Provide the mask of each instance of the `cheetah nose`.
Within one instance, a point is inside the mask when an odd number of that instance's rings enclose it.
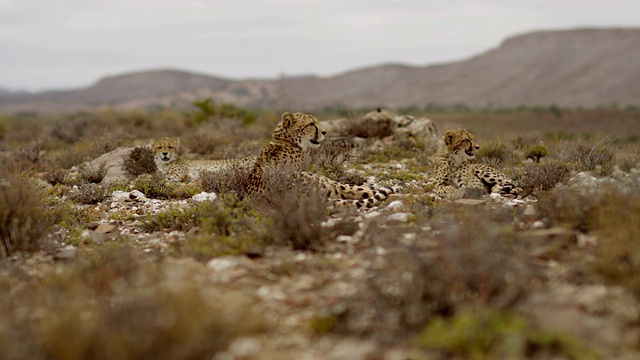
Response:
[[[321,131],[322,135],[326,135],[327,132],[325,131]]]
[[[475,148],[477,151],[480,147],[481,146],[475,146]]]

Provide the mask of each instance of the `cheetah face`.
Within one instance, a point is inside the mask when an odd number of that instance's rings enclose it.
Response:
[[[154,154],[154,158],[157,164],[167,164],[174,160],[178,157],[179,142],[179,138],[169,138],[166,137],[155,140],[152,145]]]
[[[282,116],[281,120],[276,127],[273,136],[274,140],[284,140],[295,144],[303,149],[312,148],[317,148],[324,139],[327,131],[320,125],[317,118],[310,114],[300,113],[293,113],[285,112]]]
[[[475,135],[466,129],[457,129],[455,130],[449,130],[445,132],[444,137],[445,143],[450,153],[458,157],[461,157],[465,160],[469,161],[474,159],[480,146],[475,142]]]

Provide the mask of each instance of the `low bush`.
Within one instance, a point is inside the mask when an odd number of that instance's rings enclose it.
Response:
[[[90,183],[81,185],[74,189],[69,192],[69,199],[80,204],[88,205],[95,204],[101,202],[107,198],[110,194],[110,185]]]
[[[433,209],[434,214],[427,223],[437,232],[435,239],[426,233],[417,232],[414,243],[408,245],[398,240],[404,238],[402,229],[392,227],[384,228],[371,223],[364,234],[359,246],[370,250],[370,267],[366,270],[372,274],[366,278],[367,295],[352,300],[346,310],[341,315],[334,331],[379,336],[383,339],[392,339],[398,336],[409,336],[415,334],[436,316],[450,317],[471,309],[493,309],[499,311],[514,309],[531,290],[536,275],[524,250],[515,241],[515,231],[512,225],[505,225],[507,219],[513,219],[512,215],[476,208],[470,209],[453,205]],[[376,248],[386,249],[382,256],[376,252]]]
[[[139,176],[131,182],[130,187],[131,190],[135,189],[140,191],[150,198],[161,199],[184,199],[189,198],[201,191],[200,189],[188,184],[184,184],[179,182],[171,182],[165,179],[162,174],[155,173],[155,174]]]
[[[574,165],[565,163],[559,160],[550,159],[547,161],[536,163],[528,164],[521,168],[513,172],[513,179],[523,191],[521,196],[526,196],[534,194],[541,191],[546,191],[554,188],[557,184],[561,184],[568,179]]]
[[[41,194],[32,187],[23,179],[10,176],[0,183],[0,258],[4,258],[20,251],[32,252],[38,250],[41,245],[41,240],[50,228],[51,224],[43,214],[41,207]]]
[[[616,149],[611,140],[604,138],[596,142],[584,140],[565,141],[561,141],[557,144],[554,152],[554,156],[565,162],[577,164],[577,171],[594,171],[601,175],[606,175],[610,174],[614,164]]]
[[[530,324],[523,318],[511,313],[485,310],[477,312],[458,314],[449,319],[437,317],[430,321],[418,338],[417,342],[420,347],[440,351],[448,356],[459,356],[470,359],[514,358],[553,358],[558,356],[571,359],[599,359],[598,354],[591,350],[584,344],[578,340],[568,335],[537,328]]]
[[[238,294],[214,286],[199,274],[200,270],[191,263],[166,261],[153,265],[143,261],[129,248],[114,245],[103,247],[92,254],[83,254],[79,260],[33,280],[18,281],[4,273],[0,273],[0,287],[3,293],[12,295],[0,297],[0,345],[4,357],[12,359],[190,359],[213,358],[216,353],[226,350],[232,340],[240,335],[249,335],[260,330],[259,316],[251,311],[249,301]]]
[[[549,153],[549,151],[547,147],[541,142],[540,143],[527,147],[525,151],[525,158],[534,160],[536,162],[540,162],[541,158],[546,157]]]
[[[152,150],[147,147],[134,147],[129,154],[124,156],[123,161],[123,167],[124,171],[133,176],[138,176],[144,174],[152,174],[157,171],[157,167],[154,161],[154,155]]]
[[[79,169],[80,178],[85,182],[96,184],[101,183],[108,171],[105,161],[100,163],[86,163],[81,165]]]
[[[200,183],[204,191],[209,192],[213,192],[217,194],[235,194],[241,199],[247,195],[246,186],[250,170],[230,167],[215,171],[203,171],[199,176]]]
[[[640,300],[640,279],[638,275],[640,271],[640,190],[636,188],[630,191],[626,191],[618,189],[610,189],[602,198],[602,202],[593,211],[593,220],[595,231],[599,239],[597,247],[595,261],[593,265],[596,272],[602,276],[610,284],[622,286],[630,291],[636,298]]]
[[[478,162],[488,164],[494,166],[499,166],[505,163],[508,157],[512,156],[513,149],[512,149],[506,144],[502,142],[497,140],[493,140],[481,145],[476,156]]]
[[[327,240],[327,235],[321,224],[326,220],[328,201],[325,194],[313,184],[302,185],[298,180],[293,180],[290,171],[281,168],[281,172],[266,172],[265,179],[266,190],[263,197],[253,197],[253,206],[265,212],[272,223],[272,231],[268,233],[265,239],[266,243],[273,243],[291,246],[293,249],[308,250],[316,250],[322,247]]]

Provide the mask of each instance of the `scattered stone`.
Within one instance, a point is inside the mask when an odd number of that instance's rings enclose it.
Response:
[[[579,233],[577,236],[577,242],[578,246],[582,247],[589,246],[593,246],[597,244],[597,237],[594,235]]]
[[[102,233],[98,233],[92,230],[86,229],[82,231],[81,237],[95,244],[102,244],[107,241],[111,240],[110,237]]]
[[[138,190],[134,190],[130,192],[129,197],[131,200],[136,201],[144,201],[148,200],[146,196],[141,192]]]
[[[393,210],[397,210],[403,207],[404,205],[402,201],[398,200],[393,200],[387,205],[387,209]]]
[[[216,200],[217,199],[217,195],[218,194],[214,193],[200,192],[202,193],[197,194],[192,197],[192,200],[199,202],[212,201]]]
[[[537,212],[534,206],[532,205],[527,205],[524,210],[522,214],[524,216],[531,217],[535,217],[537,214]]]
[[[412,214],[410,213],[396,213],[389,215],[387,218],[387,222],[390,223],[403,223],[407,222],[409,218]]]
[[[54,254],[54,259],[59,260],[70,260],[75,258],[77,254],[77,250],[74,246],[70,245],[61,250]]]
[[[111,195],[112,200],[116,202],[122,202],[129,201],[129,199],[130,193],[128,192],[117,190],[115,191],[113,191]]]
[[[336,239],[335,241],[339,243],[348,244],[354,241],[352,236],[344,235],[339,235]]]
[[[101,224],[94,230],[96,233],[103,234],[117,234],[118,232],[118,227],[114,225],[108,224]]]

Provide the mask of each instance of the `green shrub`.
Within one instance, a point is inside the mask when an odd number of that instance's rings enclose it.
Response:
[[[525,150],[525,158],[534,160],[536,162],[540,162],[540,159],[547,156],[549,152],[546,146],[541,142],[537,144],[529,147]]]
[[[599,359],[598,355],[578,340],[567,335],[546,330],[538,329],[528,324],[525,319],[513,314],[485,310],[471,313],[461,313],[449,319],[437,317],[429,322],[418,338],[418,346],[430,349],[440,350],[450,356],[461,356],[465,358],[472,359],[514,358],[543,358],[559,356],[563,358],[576,359]]]
[[[59,226],[68,230],[72,231],[79,227],[83,227],[90,223],[99,219],[91,207],[84,206],[80,206],[70,201],[64,200],[56,195],[50,195],[43,199],[43,204],[44,208],[43,215],[48,223]],[[76,196],[71,193],[70,194],[71,197]],[[99,185],[89,185],[92,186],[101,186]]]
[[[131,189],[135,189],[140,191],[150,198],[161,199],[187,199],[200,192],[201,190],[191,185],[175,182],[167,181],[162,174],[155,173],[150,175],[141,175],[131,182],[130,187]]]

